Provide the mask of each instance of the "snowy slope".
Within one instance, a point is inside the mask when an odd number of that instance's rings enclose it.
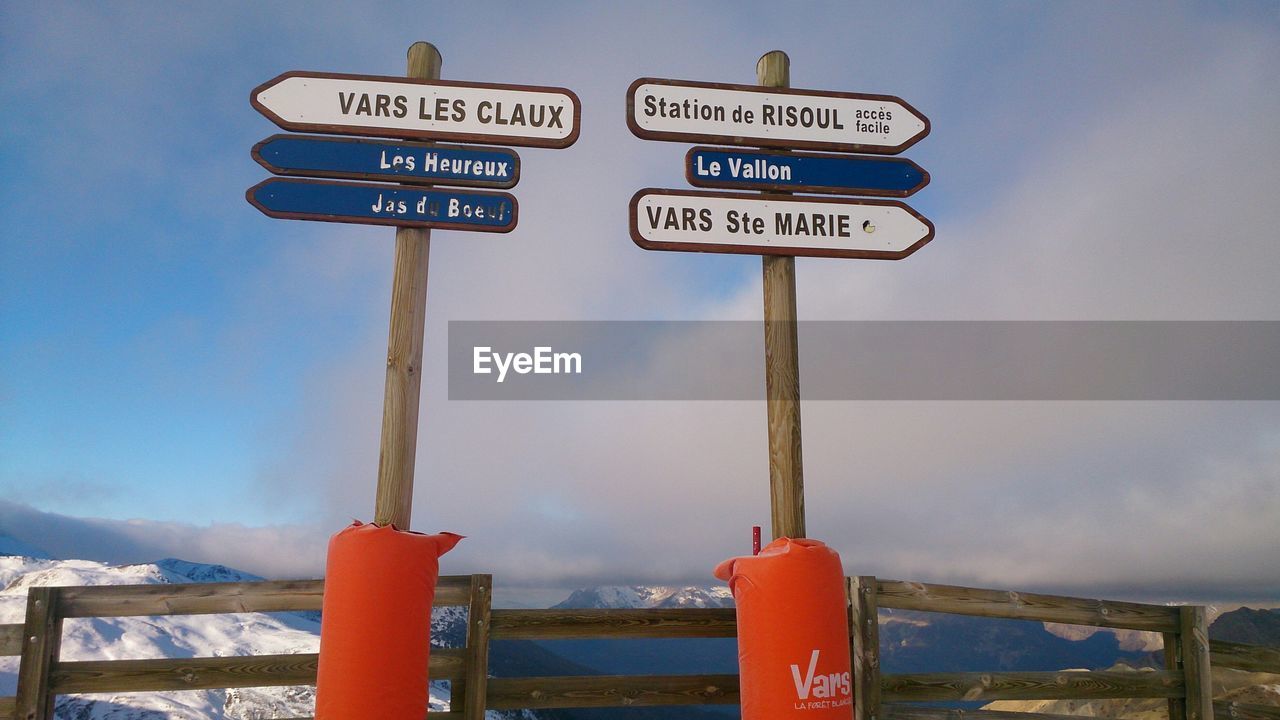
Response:
[[[315,613],[246,613],[238,614],[66,620],[61,655],[63,660],[95,660],[306,653],[318,652],[320,626]],[[293,687],[122,694],[102,694],[60,697],[57,706],[57,720],[250,720],[311,715],[314,705],[314,687]],[[256,576],[218,565],[205,565],[172,559],[146,564],[115,566],[80,560],[51,560],[0,555],[0,623],[22,623],[29,586],[147,584],[258,580]],[[433,615],[433,638],[461,638],[465,627],[465,608],[444,608]],[[0,695],[13,695],[16,687],[17,658],[0,658]],[[432,710],[448,710],[448,685],[432,683]]]
[[[700,587],[696,586],[596,586],[575,591],[565,600],[554,607],[561,609],[609,608],[733,608],[733,598],[727,586]]]

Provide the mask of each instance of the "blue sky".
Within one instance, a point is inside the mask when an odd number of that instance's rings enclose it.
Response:
[[[465,404],[444,399],[443,330],[449,319],[750,319],[760,316],[758,259],[641,252],[626,236],[626,202],[639,187],[683,187],[683,144],[639,141],[624,127],[624,89],[638,76],[753,83],[755,58],[774,48],[790,53],[793,87],[899,94],[931,118],[933,133],[905,154],[932,173],[932,185],[908,201],[939,228],[934,242],[903,263],[801,260],[797,265],[801,319],[1279,319],[1276,187],[1280,176],[1280,11],[1274,3],[540,3],[426,3],[3,4],[0,13],[0,375],[0,494],[13,527],[48,512],[128,534],[145,550],[225,562],[268,574],[314,574],[328,533],[372,510],[393,231],[268,219],[244,202],[243,190],[265,177],[248,148],[277,129],[248,106],[249,90],[287,69],[399,75],[409,43],[428,39],[443,51],[445,79],[568,86],[583,99],[582,139],[569,150],[522,150],[521,225],[509,236],[437,232],[433,241],[415,529],[465,532],[457,561],[532,586],[604,580],[708,581],[710,566],[744,547],[750,524],[768,522],[763,409],[749,403]],[[1225,587],[1237,595],[1280,595],[1280,415],[1274,403],[924,404],[829,403],[804,409],[811,532],[841,549],[851,570],[926,579],[1174,594],[1181,588]],[[1233,525],[1198,556],[1179,509],[1189,498]],[[22,538],[91,555],[69,519],[62,536]],[[261,537],[283,538],[276,553],[249,547]]]

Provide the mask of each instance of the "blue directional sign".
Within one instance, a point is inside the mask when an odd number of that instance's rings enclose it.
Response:
[[[446,189],[420,189],[394,185],[337,182],[318,180],[272,178],[250,188],[246,193],[247,200],[266,215],[278,218],[395,226],[467,230],[489,232],[509,232],[516,227],[518,211],[516,199],[509,193]]]
[[[512,188],[518,182],[520,158],[515,151],[505,148],[445,145],[408,142],[277,134],[253,146],[252,157],[274,174],[350,179],[505,188]]]
[[[726,149],[699,146],[693,148],[686,154],[686,173],[688,181],[696,187],[899,197],[908,197],[929,183],[929,174],[910,160],[900,158]]]

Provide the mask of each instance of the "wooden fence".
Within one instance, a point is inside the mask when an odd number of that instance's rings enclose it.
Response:
[[[964,711],[913,704],[921,702],[1066,699],[1165,698],[1171,720],[1280,720],[1280,707],[1212,702],[1211,667],[1280,673],[1280,650],[1208,641],[1205,608],[1152,605],[895,581],[863,576],[848,579],[856,720],[1063,720],[1072,716],[986,711]],[[17,696],[0,699],[0,720],[49,720],[58,694],[213,689],[314,684],[317,659],[315,654],[97,661],[63,661],[58,656],[64,618],[320,610],[323,580],[167,585],[30,588],[25,624],[0,625],[0,655],[21,655]],[[433,649],[430,668],[432,678],[451,682],[451,712],[428,714],[432,720],[483,720],[484,709],[556,708],[736,704],[739,700],[737,675],[655,675],[488,678],[489,642],[501,639],[723,638],[736,636],[735,613],[730,609],[586,610],[492,610],[492,578],[488,575],[442,577],[434,604],[469,608],[466,640],[463,648]],[[878,609],[890,608],[1162,632],[1166,648],[1164,669],[1152,672],[987,672],[881,675]]]

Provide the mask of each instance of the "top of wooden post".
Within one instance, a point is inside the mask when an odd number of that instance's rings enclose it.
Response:
[[[757,62],[756,68],[757,82],[760,86],[786,88],[790,87],[790,61],[788,55],[780,50],[773,50],[762,55]]]
[[[407,51],[407,75],[412,78],[432,80],[440,78],[442,63],[442,56],[437,48],[433,44],[423,41],[419,41],[412,44]]]

